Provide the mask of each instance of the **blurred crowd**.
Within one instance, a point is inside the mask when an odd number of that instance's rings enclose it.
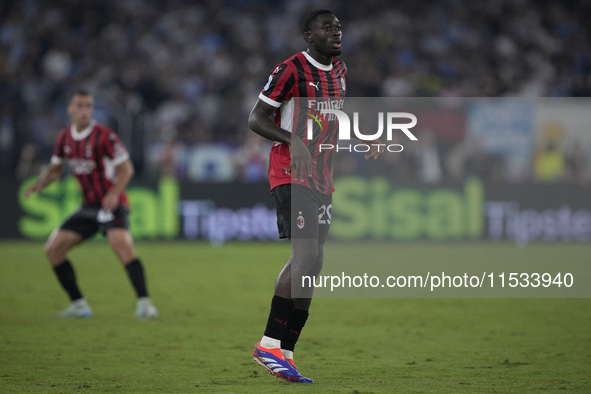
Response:
[[[447,97],[540,96],[591,96],[591,30],[587,19],[591,12],[590,0],[489,0],[485,1],[431,0],[390,2],[386,0],[345,1],[209,0],[101,0],[4,0],[0,6],[0,174],[22,178],[35,174],[49,160],[57,132],[69,122],[65,109],[69,92],[81,86],[95,93],[97,119],[115,128],[129,148],[139,175],[148,177],[166,173],[187,181],[261,181],[265,179],[269,144],[248,130],[246,118],[274,65],[306,46],[299,25],[311,8],[331,8],[343,23],[343,58],[348,65],[347,96],[443,96]],[[437,181],[457,178],[473,172],[496,181],[505,181],[503,157],[487,154],[477,143],[464,138],[453,142],[426,133],[426,143],[407,155],[392,156],[395,177],[412,180]],[[565,146],[534,140],[529,180],[589,180],[589,146]],[[555,167],[551,176],[542,175],[540,157],[546,157],[546,167]],[[547,149],[558,149],[561,159],[548,159]]]

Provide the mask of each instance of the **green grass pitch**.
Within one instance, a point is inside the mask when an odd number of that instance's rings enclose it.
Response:
[[[302,373],[316,380],[314,385],[293,385],[268,375],[251,358],[252,349],[264,329],[275,277],[289,254],[288,243],[230,243],[220,248],[197,242],[137,243],[137,250],[146,267],[149,287],[161,317],[154,321],[137,321],[133,316],[135,301],[125,273],[105,243],[98,241],[82,245],[70,254],[82,288],[94,312],[92,319],[64,320],[54,317],[68,302],[44,257],[40,242],[0,242],[0,392],[308,392],[462,392],[591,391],[591,299],[316,299],[312,305],[311,316],[296,350],[296,361]],[[523,250],[509,244],[400,244],[398,259],[414,259],[418,254],[439,256],[459,248],[475,250],[461,255],[484,258],[501,250],[508,256],[526,253],[533,257],[553,253],[587,259],[591,254],[591,244],[530,245]]]

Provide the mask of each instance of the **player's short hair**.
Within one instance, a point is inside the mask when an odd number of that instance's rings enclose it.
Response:
[[[88,90],[81,88],[80,88],[73,91],[72,92],[69,97],[69,102],[71,102],[74,97],[77,96],[85,96],[92,97],[92,95]]]
[[[318,16],[328,14],[333,14],[333,12],[329,10],[325,9],[320,9],[322,10],[316,10],[312,11],[309,15],[306,16],[302,24],[302,33],[304,34],[311,29],[310,28],[310,27],[312,23],[316,20]]]

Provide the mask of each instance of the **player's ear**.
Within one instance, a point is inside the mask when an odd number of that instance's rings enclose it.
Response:
[[[311,43],[313,42],[313,37],[311,32],[310,31],[306,31],[304,34],[304,39],[305,37],[306,42]]]

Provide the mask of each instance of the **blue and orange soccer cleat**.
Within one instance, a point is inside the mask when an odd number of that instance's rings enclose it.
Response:
[[[302,376],[294,365],[286,360],[280,349],[268,349],[261,346],[258,342],[253,351],[253,361],[264,367],[271,374],[281,378],[289,382],[298,383],[314,383],[311,379]]]
[[[314,381],[312,379],[302,376],[298,382],[301,383],[314,383]],[[292,366],[299,374],[299,371],[294,362],[293,359],[286,358],[286,362],[287,360]],[[301,377],[301,374],[300,375]]]

